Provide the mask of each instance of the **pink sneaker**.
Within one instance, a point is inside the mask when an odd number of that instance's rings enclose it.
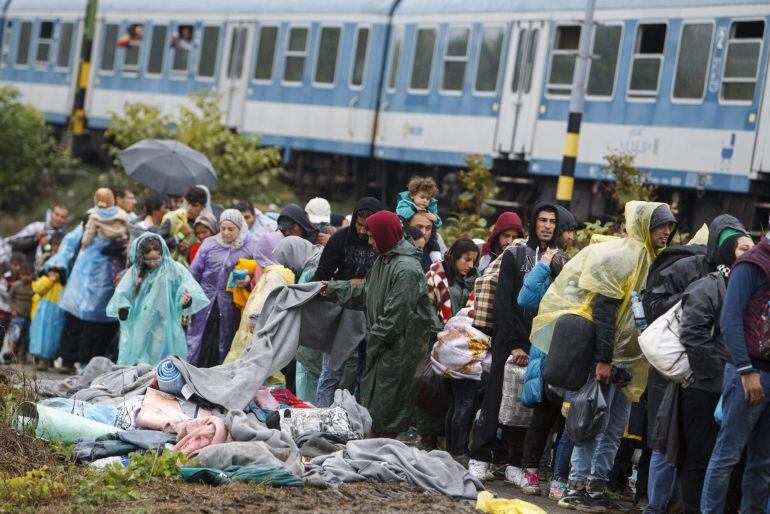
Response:
[[[567,482],[565,481],[552,480],[549,493],[549,499],[556,501],[561,500],[564,496],[566,494]]]
[[[539,483],[539,474],[535,471],[526,470],[525,472],[526,484],[522,488],[522,493],[530,495],[541,495],[541,491]]]

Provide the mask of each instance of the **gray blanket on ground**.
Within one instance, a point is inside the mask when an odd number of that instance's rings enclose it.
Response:
[[[281,369],[290,363],[300,345],[330,353],[330,366],[338,369],[365,336],[365,318],[362,312],[345,309],[318,296],[323,286],[320,282],[302,284],[277,288],[268,295],[256,325],[252,340],[237,361],[210,368],[198,368],[175,357],[173,361],[186,381],[186,396],[193,394],[210,403],[230,409],[243,410],[270,374]]]
[[[469,474],[468,470],[458,463],[446,452],[437,450],[426,452],[391,439],[369,439],[349,441],[345,449],[331,455],[314,458],[311,463],[320,466],[320,470],[307,474],[303,477],[309,485],[323,480],[334,486],[337,478],[343,482],[356,482],[361,481],[378,482],[396,481],[407,482],[428,491],[456,497],[475,499],[479,491],[484,489],[483,485]]]
[[[43,397],[54,397],[71,398],[92,403],[114,403],[115,398],[121,400],[138,395],[144,394],[155,377],[154,368],[146,364],[140,364],[136,366],[118,366],[105,357],[94,357],[80,374],[59,380],[43,379],[36,382],[37,391]]]
[[[277,430],[267,428],[252,417],[241,411],[233,410],[226,415],[225,424],[234,442],[212,445],[203,448],[195,457],[195,461],[199,466],[220,469],[224,469],[230,466],[249,466],[253,465],[276,466],[282,466],[300,477],[304,470],[299,450],[295,443],[287,434]]]

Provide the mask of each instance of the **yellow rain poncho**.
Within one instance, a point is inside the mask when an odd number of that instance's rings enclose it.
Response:
[[[260,313],[269,293],[277,287],[294,284],[295,276],[293,272],[285,267],[277,264],[268,266],[263,269],[261,278],[251,293],[245,305],[238,330],[235,335],[229,352],[224,362],[226,364],[236,361],[251,341],[253,332],[250,326],[250,316]]]
[[[642,292],[646,282],[649,267],[657,253],[651,244],[649,226],[653,211],[663,203],[632,201],[625,205],[625,218],[628,237],[590,245],[582,250],[568,262],[541,301],[537,317],[533,320],[531,342],[538,348],[548,354],[555,323],[563,314],[576,314],[593,322],[592,308],[594,299],[597,294],[621,300],[617,316],[613,364],[623,364],[633,376],[631,384],[623,390],[632,401],[637,401],[645,388],[649,364],[641,352],[637,339],[638,333],[630,307],[630,296],[632,291]]]

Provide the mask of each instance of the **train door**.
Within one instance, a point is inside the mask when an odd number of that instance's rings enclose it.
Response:
[[[756,56],[757,63],[755,72],[756,87],[761,88],[759,93],[760,101],[756,138],[751,171],[758,172],[770,173],[770,70],[770,52],[765,52],[769,55],[765,59],[764,82],[762,79],[762,67],[761,50],[763,41],[761,37],[757,38],[758,32],[755,36],[753,47],[749,44],[744,45],[751,49]],[[762,36],[766,36],[767,30],[763,25],[764,33]],[[749,81],[753,78],[749,75]],[[734,45],[737,43],[730,41]]]
[[[245,105],[248,88],[248,63],[252,62],[251,55],[255,31],[255,23],[243,22],[228,23],[225,42],[224,64],[221,68],[220,91],[223,95],[223,106],[225,113],[225,124],[240,131],[243,127]]]
[[[517,154],[528,155],[531,150],[535,123],[537,119],[539,99],[542,83],[545,42],[547,36],[544,21],[514,21],[510,39],[506,70],[498,117],[494,149],[496,153],[506,154],[511,158]]]

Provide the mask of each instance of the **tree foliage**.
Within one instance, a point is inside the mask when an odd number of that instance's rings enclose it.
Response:
[[[273,147],[261,147],[258,136],[235,133],[222,124],[221,96],[205,92],[190,95],[192,107],[180,106],[176,115],[162,114],[158,106],[142,103],[126,103],[122,113],[112,113],[106,134],[109,139],[108,150],[113,157],[116,169],[123,171],[117,156],[124,149],[146,138],[176,139],[201,152],[211,161],[219,179],[218,188],[212,193],[220,201],[249,198],[262,202],[269,202],[275,199],[273,191],[284,189],[276,182],[281,170],[281,158],[279,150]]]
[[[31,199],[52,186],[56,181],[59,171],[74,166],[76,162],[67,149],[58,144],[51,133],[51,129],[45,123],[45,117],[43,113],[31,105],[20,102],[18,89],[8,86],[0,86],[0,184],[0,211],[15,211],[29,205]]]
[[[460,172],[459,177],[464,189],[458,198],[458,210],[446,219],[441,230],[441,234],[447,245],[451,245],[457,238],[464,237],[487,239],[489,230],[488,224],[484,216],[492,213],[492,209],[485,203],[497,194],[498,189],[495,185],[491,171],[484,166],[484,156],[474,154],[465,156],[467,169]]]
[[[609,188],[613,197],[622,208],[628,201],[638,200],[645,201],[655,201],[657,186],[647,183],[648,175],[641,172],[635,165],[635,156],[629,152],[616,150],[603,157],[608,162],[604,168],[605,173],[612,176],[613,180],[609,182]]]

